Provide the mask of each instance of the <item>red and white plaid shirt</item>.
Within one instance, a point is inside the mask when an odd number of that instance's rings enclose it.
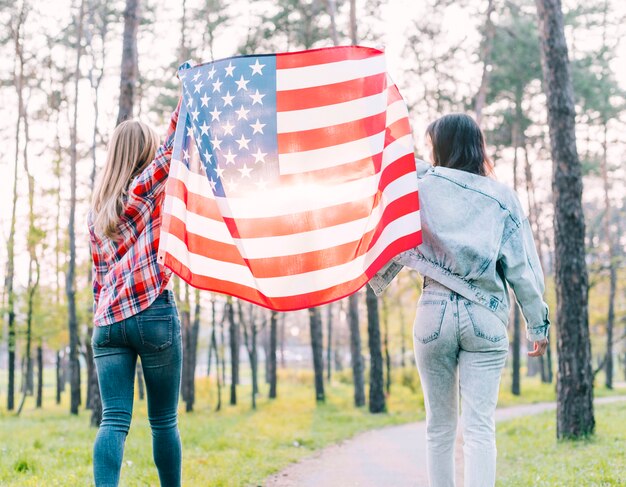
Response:
[[[157,261],[161,221],[161,207],[164,197],[165,183],[169,173],[172,150],[173,137],[178,119],[179,105],[172,115],[165,143],[159,148],[153,161],[130,183],[124,208],[118,224],[119,238],[114,240],[102,235],[96,235],[93,224],[93,212],[89,211],[88,224],[93,265],[94,326],[110,325],[135,315],[148,307],[166,287],[172,272],[159,265]]]

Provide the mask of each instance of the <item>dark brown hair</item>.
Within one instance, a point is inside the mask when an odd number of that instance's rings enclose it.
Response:
[[[432,155],[434,165],[456,169],[484,176],[492,175],[493,171],[492,165],[486,153],[485,140],[483,133],[474,119],[466,114],[458,113],[454,113],[443,116],[431,123],[427,128],[426,133],[432,144]]]

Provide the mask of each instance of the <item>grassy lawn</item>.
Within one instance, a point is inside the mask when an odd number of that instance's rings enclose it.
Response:
[[[371,415],[365,409],[354,409],[349,372],[335,374],[333,382],[326,386],[327,400],[325,404],[315,405],[311,373],[281,370],[277,400],[268,401],[263,384],[257,411],[251,411],[249,387],[239,386],[239,406],[224,405],[222,411],[215,413],[216,393],[215,383],[198,378],[196,409],[195,413],[184,413],[181,405],[180,426],[184,456],[183,474],[184,484],[191,486],[228,486],[261,485],[264,478],[317,449],[368,429],[424,419],[423,402],[417,371],[413,368],[395,371],[387,414]],[[84,411],[77,417],[69,417],[67,404],[53,405],[52,387],[47,387],[43,412],[35,410],[32,397],[28,401],[20,418],[0,410],[0,486],[82,486],[91,485],[91,450],[96,431],[88,426],[89,412]],[[521,437],[503,425],[499,429],[499,443],[502,465],[511,464],[500,471],[509,470],[511,482],[517,482],[517,476],[531,471],[529,467],[542,468],[547,462],[540,457],[547,449],[563,455],[554,447],[553,415],[542,416],[542,422],[535,430],[525,418],[516,424]],[[158,485],[158,477],[151,458],[151,438],[144,401],[136,401],[132,427],[126,445],[121,486]],[[522,397],[511,396],[509,373],[502,380],[500,406],[554,400],[554,385],[542,384],[538,379],[522,377]],[[599,413],[599,437],[596,441],[603,445],[599,452],[608,452],[608,424]],[[556,485],[535,483],[536,473],[512,485]],[[614,423],[621,412],[621,425],[626,424],[626,410],[615,411]],[[598,388],[596,396],[626,392],[625,390],[608,391]],[[541,444],[535,445],[535,431],[540,432]],[[223,399],[227,400],[229,391],[224,391]],[[582,455],[587,450],[578,446]],[[620,460],[615,454],[610,461]],[[611,431],[611,439],[619,433]],[[506,451],[515,455],[507,458]],[[578,483],[557,485],[583,485]]]
[[[555,411],[530,417],[520,418],[498,424],[497,433],[498,457],[498,485],[510,487],[539,487],[626,486],[626,401],[612,404],[599,405],[595,407],[596,434],[589,439],[574,441],[556,441]]]

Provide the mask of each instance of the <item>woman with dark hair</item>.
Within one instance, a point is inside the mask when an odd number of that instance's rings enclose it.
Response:
[[[464,442],[464,486],[469,487],[495,486],[496,469],[495,414],[501,376],[508,353],[509,343],[507,328],[510,306],[508,287],[512,288],[526,320],[526,337],[535,344],[529,356],[543,356],[548,344],[548,308],[543,299],[544,280],[528,220],[514,191],[491,177],[492,167],[486,154],[484,136],[474,120],[465,114],[449,114],[430,124],[426,133],[431,150],[432,166],[417,159],[423,244],[395,257],[369,283],[378,295],[404,265],[419,271],[424,277],[422,294],[418,303],[414,327],[415,356],[424,394],[427,428],[428,473],[431,487],[451,487],[455,486],[454,451],[460,395],[461,419]]]

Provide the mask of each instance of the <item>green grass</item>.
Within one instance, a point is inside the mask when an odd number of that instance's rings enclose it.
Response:
[[[626,486],[626,401],[617,403],[595,406],[596,432],[591,438],[574,441],[557,441],[555,415],[554,411],[535,416],[519,418],[498,424],[497,431],[498,465],[498,485],[509,487],[584,487]]]
[[[221,412],[215,412],[216,394],[215,383],[198,378],[196,409],[195,413],[184,413],[181,404],[180,427],[183,444],[183,474],[184,486],[228,486],[261,485],[264,478],[318,449],[369,429],[424,419],[423,400],[417,372],[414,367],[394,371],[392,393],[388,400],[388,414],[370,415],[366,409],[354,409],[349,371],[334,374],[333,383],[326,385],[327,403],[315,405],[311,372],[280,371],[277,401],[268,401],[264,383],[256,412],[250,410],[250,388],[245,386],[238,387],[239,405],[233,408],[225,403]],[[0,410],[0,486],[81,486],[92,485],[91,454],[96,430],[89,427],[89,412],[83,410],[78,417],[70,417],[66,401],[59,406],[53,405],[53,387],[45,387],[44,410],[35,411],[32,397],[28,399],[21,418]],[[121,486],[145,486],[158,485],[158,478],[151,456],[151,438],[144,401],[136,400],[132,426],[126,445]],[[510,394],[510,373],[506,372],[501,383],[500,406],[555,400],[554,385],[540,383],[539,379],[522,376],[522,396],[516,397]],[[626,393],[624,389],[612,391],[596,388],[596,395]],[[522,449],[510,443],[502,452],[510,451],[518,455]],[[516,474],[521,468],[515,460],[511,467]],[[223,400],[228,400],[228,391],[224,390]],[[545,463],[535,459],[539,469]],[[546,428],[542,425],[541,434],[546,436]],[[536,485],[531,482],[510,485]],[[551,433],[545,441],[554,441]],[[622,423],[626,423],[626,415],[622,414]]]

